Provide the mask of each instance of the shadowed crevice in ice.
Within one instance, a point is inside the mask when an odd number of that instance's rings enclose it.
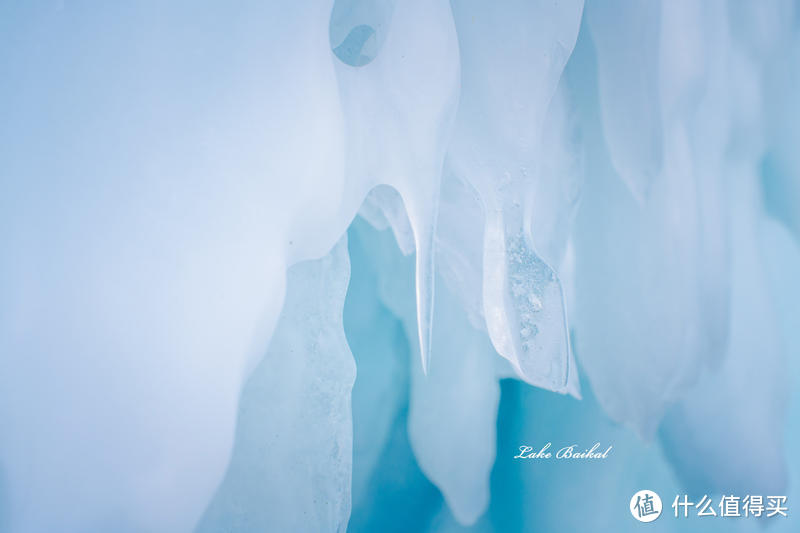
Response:
[[[411,365],[419,368],[418,357],[412,361],[410,343],[402,322],[384,304],[379,297],[381,280],[375,264],[376,257],[386,253],[400,254],[388,232],[378,232],[357,218],[349,232],[349,244],[353,277],[345,304],[344,325],[358,369],[358,374],[353,390],[353,509],[348,531],[353,532],[385,531],[390,532],[425,531],[433,514],[441,503],[440,493],[419,469],[410,445],[407,431]],[[413,267],[407,263],[407,284],[413,288]],[[374,237],[381,235],[380,243],[386,248],[364,239],[364,235]],[[413,292],[406,298],[413,308]],[[402,513],[380,511],[404,509]]]
[[[414,263],[412,258],[402,256],[389,231],[377,231],[358,219],[351,228],[352,251],[371,250],[373,256],[368,260],[374,270],[376,293],[385,306],[401,321],[412,361],[409,399],[408,434],[417,463],[426,476],[441,490],[448,505],[461,523],[473,523],[485,510],[489,500],[489,475],[493,463],[498,389],[495,367],[498,360],[485,332],[472,326],[458,299],[447,285],[442,285],[436,295],[435,325],[431,348],[436,360],[426,376],[418,365],[413,364],[419,357],[419,347],[412,341],[416,334],[415,312],[412,298]],[[460,442],[459,453],[453,454],[452,442]],[[374,375],[377,381],[374,386],[380,387],[381,377]],[[442,432],[448,435],[447,439],[439,438]],[[373,351],[371,357],[381,356]],[[454,339],[453,332],[461,332]]]
[[[397,413],[392,422],[387,441],[378,458],[361,499],[354,500],[353,512],[348,531],[354,533],[381,531],[403,533],[410,531],[426,531],[429,523],[441,504],[441,496],[439,492],[418,467],[409,443],[406,429],[408,412],[406,403]]]
[[[366,223],[356,218],[348,233],[348,240],[352,269],[352,280],[348,290],[344,311],[344,328],[357,365],[358,371],[352,394],[354,443],[353,484],[353,502],[366,498],[370,495],[370,480],[380,466],[379,461],[400,411],[407,409],[409,384],[408,353],[410,349],[402,323],[386,308],[378,297],[378,277],[370,256],[374,252],[361,240],[357,228]],[[360,515],[356,508],[355,515]]]

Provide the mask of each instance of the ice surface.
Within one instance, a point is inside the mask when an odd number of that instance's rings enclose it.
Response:
[[[433,243],[437,211],[439,187],[445,151],[458,98],[458,45],[449,4],[443,1],[413,0],[395,5],[380,51],[372,61],[362,67],[355,67],[343,61],[336,64],[342,108],[346,117],[346,174],[354,192],[350,197],[354,213],[371,187],[380,184],[392,185],[401,195],[413,231],[416,254],[416,303],[419,339],[423,368],[428,364],[433,302],[434,262]],[[379,28],[391,7],[389,3],[382,3],[369,14],[363,15],[354,6],[349,17],[333,20],[331,25],[357,27],[369,19],[372,28]]]
[[[282,303],[286,256],[323,255],[346,227],[330,223],[312,231],[316,219],[297,215],[309,211],[323,217],[339,195],[341,148],[323,139],[337,138],[336,82],[329,56],[326,7],[299,2],[291,7],[260,6],[249,12],[141,4],[92,6],[70,3],[58,12],[53,5],[0,6],[0,63],[3,74],[1,131],[0,224],[2,254],[0,320],[0,448],[12,511],[9,520],[11,531],[186,531],[193,527],[223,476],[232,446],[238,399],[246,372],[263,354]],[[273,46],[276,39],[300,43],[288,53]],[[293,253],[285,251],[299,233],[309,234]],[[324,246],[314,241],[328,230],[334,235]],[[292,82],[272,88],[273,75]]]
[[[647,196],[651,182],[661,169],[663,155],[661,119],[658,103],[659,86],[658,61],[660,26],[660,6],[668,6],[671,2],[627,2],[623,0],[613,0],[609,2],[593,1],[587,3],[585,15],[597,55],[597,80],[604,136],[613,166],[638,200],[642,201]]]
[[[631,423],[644,434],[653,435],[664,408],[697,375],[695,366],[700,360],[697,325],[700,314],[696,288],[697,245],[691,213],[697,205],[687,165],[678,168],[654,182],[647,202],[642,207],[629,193],[610,167],[608,160],[589,156],[587,166],[595,169],[587,182],[576,228],[576,350],[600,402],[615,419]]]
[[[688,490],[698,493],[713,490],[722,493],[747,493],[784,494],[786,489],[786,466],[782,430],[788,399],[785,358],[782,352],[776,310],[766,276],[759,244],[762,229],[759,220],[760,196],[755,164],[750,160],[750,168],[745,163],[728,171],[728,184],[731,201],[732,259],[731,333],[728,352],[719,371],[701,378],[696,385],[666,417],[661,434],[666,456],[672,461],[678,475]]]
[[[701,352],[708,363],[713,366],[719,365],[727,350],[729,334],[730,276],[730,239],[728,227],[729,207],[725,188],[727,171],[726,156],[731,137],[731,103],[729,95],[730,76],[729,57],[732,42],[725,3],[717,1],[703,4],[700,15],[703,36],[695,36],[695,53],[702,67],[693,71],[691,76],[685,76],[684,91],[676,91],[673,105],[683,104],[679,113],[682,127],[686,128],[691,149],[692,171],[697,178],[699,256],[698,271],[698,295],[702,307]],[[677,20],[672,35],[679,35],[681,24]]]
[[[652,437],[667,406],[681,397],[705,366],[719,364],[724,355],[728,336],[729,264],[723,160],[731,139],[730,124],[731,103],[724,96],[731,81],[726,54],[730,45],[724,6],[719,3],[664,2],[658,15],[661,46],[647,52],[646,46],[636,52],[638,60],[659,66],[656,121],[635,125],[642,139],[652,137],[659,141],[658,158],[647,154],[649,149],[633,143],[625,146],[642,160],[635,174],[647,182],[646,190],[632,184],[623,167],[615,158],[615,142],[613,104],[603,98],[604,40],[610,36],[598,36],[591,14],[588,18],[596,53],[599,102],[588,105],[584,120],[588,146],[586,184],[576,230],[576,323],[578,351],[600,402],[615,419],[629,423],[645,436]],[[643,168],[644,154],[648,161],[659,161],[649,172]],[[587,45],[584,62],[590,62],[591,52]],[[574,81],[592,82],[578,73]],[[627,112],[642,119],[643,110]],[[592,123],[599,118],[602,128]]]
[[[353,438],[350,396],[356,369],[343,329],[342,314],[350,273],[346,237],[325,258],[298,263],[288,270],[286,300],[267,354],[245,385],[240,403],[236,442],[226,476],[197,531],[286,531],[309,532],[346,530],[351,506],[352,442]]]
[[[489,477],[495,458],[496,421],[499,398],[499,386],[494,373],[493,359],[496,355],[485,333],[471,328],[459,301],[442,282],[437,291],[431,352],[437,357],[425,377],[416,365],[412,366],[411,394],[408,430],[412,448],[422,471],[441,490],[452,513],[461,524],[472,524],[486,511],[489,501]]]
[[[497,442],[513,448],[543,427],[566,438],[586,427],[632,442],[574,405],[506,379],[499,419],[500,381],[513,376],[540,388],[581,397],[576,358],[590,386],[586,398],[646,438],[659,432],[678,478],[688,487],[782,490],[786,475],[782,431],[786,423],[786,342],[796,350],[790,301],[774,310],[766,276],[762,227],[767,211],[800,242],[800,109],[795,94],[800,74],[800,36],[795,2],[660,1],[583,1],[303,0],[290,3],[214,7],[186,3],[91,6],[68,2],[0,6],[0,447],[0,527],[16,532],[166,531],[214,530],[344,531],[354,493],[363,499],[359,524],[388,524],[366,511],[406,499],[419,503],[410,530],[533,529],[553,513],[521,504],[531,494],[557,499],[579,475],[554,482],[512,472]],[[351,256],[358,259],[357,283],[348,300],[348,325],[341,321]],[[367,380],[357,384],[358,406],[349,405],[355,370],[344,327]],[[358,213],[381,233],[358,221],[349,253],[343,237]],[[623,487],[623,467],[603,466],[602,473]],[[794,282],[785,271],[777,287]]]
[[[782,53],[773,55],[774,59],[770,62],[765,74],[768,82],[765,99],[765,111],[767,115],[768,154],[764,161],[763,171],[766,199],[769,212],[783,223],[793,234],[800,244],[800,211],[797,207],[800,203],[800,152],[797,148],[800,137],[800,106],[796,105],[796,89],[800,84],[800,37],[796,33],[787,35],[783,25],[785,21],[781,19],[774,22],[779,28],[772,28],[773,32],[777,33]]]
[[[537,194],[536,181],[560,178],[542,174],[541,163],[543,127],[552,97],[576,39],[581,17],[582,1],[554,4],[546,2],[515,2],[509,5],[462,1],[453,4],[461,61],[462,86],[458,112],[447,162],[453,173],[470,184],[479,195],[485,219],[484,231],[482,300],[487,328],[496,351],[509,360],[519,375],[531,383],[555,390],[564,390],[568,378],[569,344],[561,286],[553,269],[536,253],[525,211],[528,196]]]
[[[330,20],[330,40],[331,48],[336,56],[345,63],[352,66],[362,66],[367,64],[377,56],[386,38],[388,32],[396,2],[392,0],[380,0],[376,1],[360,0],[336,0],[333,5]]]
[[[726,162],[723,198],[728,205],[726,225],[731,235],[731,293],[730,338],[726,346],[727,352],[719,370],[703,376],[666,417],[661,434],[666,453],[675,466],[677,474],[691,490],[746,491],[762,490],[766,493],[782,493],[786,488],[786,461],[784,453],[782,428],[788,403],[787,366],[780,337],[780,324],[767,277],[762,241],[764,232],[763,201],[758,172],[762,146],[761,113],[755,112],[760,106],[758,87],[747,89],[746,80],[754,79],[755,66],[737,49],[730,53],[728,70],[735,89],[730,91],[733,110],[730,114],[733,137],[744,143]],[[743,389],[754,393],[744,395]],[[747,424],[735,423],[743,419]]]

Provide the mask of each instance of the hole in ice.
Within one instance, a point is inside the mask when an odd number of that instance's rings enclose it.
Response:
[[[394,8],[395,0],[336,0],[331,15],[329,30],[330,45],[333,52],[343,63],[358,67],[368,64],[377,56],[384,41]]]
[[[344,62],[352,66],[362,66],[368,64],[374,57],[373,51],[375,39],[375,32],[372,27],[365,25],[360,25],[353,28],[341,44],[332,50]]]

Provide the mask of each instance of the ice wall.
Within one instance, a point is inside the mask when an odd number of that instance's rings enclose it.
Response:
[[[13,531],[188,531],[194,529],[346,530],[352,490],[370,490],[396,426],[387,419],[407,422],[408,448],[424,478],[415,487],[443,494],[442,527],[488,524],[501,379],[511,377],[548,391],[581,397],[578,369],[606,414],[644,438],[687,444],[669,458],[683,483],[719,490],[753,485],[779,491],[786,479],[783,438],[787,400],[785,370],[795,345],[778,342],[786,321],[771,297],[760,228],[769,214],[800,242],[799,108],[793,90],[800,72],[798,15],[794,2],[584,1],[349,0],[301,1],[211,6],[185,2],[90,5],[79,2],[3,4],[0,9],[0,508],[0,526]],[[356,407],[356,439],[373,445],[352,471],[350,390],[354,371],[341,319],[350,266],[344,236],[357,214],[377,229],[391,229],[392,240],[359,230],[379,294],[361,304],[395,320],[392,339],[375,342],[375,358],[362,362],[376,381],[362,389],[375,406]],[[725,439],[766,451],[769,460],[693,463]],[[759,419],[757,432],[724,412],[731,404]],[[363,347],[371,329],[351,325],[350,342]],[[393,377],[406,355],[415,358],[403,381]],[[449,440],[468,443],[453,457]],[[253,510],[230,517],[238,504]]]

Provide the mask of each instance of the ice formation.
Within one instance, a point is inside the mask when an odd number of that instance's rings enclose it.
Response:
[[[636,109],[642,95],[626,101],[625,115],[653,119],[637,127],[627,125],[610,132],[605,115],[601,112],[602,128],[590,127],[591,144],[608,149],[591,149],[586,165],[594,169],[593,179],[587,177],[586,190],[576,226],[576,295],[576,325],[582,362],[603,405],[614,418],[632,422],[643,435],[653,436],[665,407],[677,400],[708,362],[720,359],[716,353],[726,342],[728,266],[724,221],[722,152],[728,136],[725,97],[712,92],[715,74],[722,77],[727,47],[724,10],[713,10],[714,3],[664,2],[658,15],[647,33],[660,35],[662,42],[680,42],[680,46],[637,49],[637,57],[648,65],[643,75],[638,64],[627,64],[628,57],[597,44],[598,107],[603,111],[614,107],[604,105],[603,68],[611,69],[615,82],[628,77],[644,77],[654,64],[660,66],[660,90],[646,100],[656,108],[653,112]],[[659,141],[647,162],[618,163],[614,153],[627,145],[626,127]],[[639,379],[622,382],[605,370],[609,364],[635,372]],[[590,12],[588,27],[592,42],[603,41],[608,28],[596,29]],[[624,178],[632,167],[641,182],[631,186]],[[699,25],[707,31],[701,39],[695,26]],[[601,302],[606,311],[598,316],[597,305]],[[649,152],[643,148],[634,158]]]
[[[794,92],[800,78],[800,12],[792,2],[588,1],[299,0],[227,6],[52,3],[0,5],[0,452],[0,527],[13,531],[346,531],[354,493],[367,493],[385,464],[398,422],[407,425],[408,447],[423,476],[408,483],[423,492],[432,482],[447,505],[434,511],[431,529],[487,528],[500,519],[492,512],[502,378],[581,398],[578,370],[607,415],[649,440],[658,435],[679,478],[689,487],[781,490],[787,479],[783,432],[787,409],[786,350],[798,350],[770,286],[762,228],[769,214],[800,242],[800,109]],[[527,395],[516,403],[521,421],[507,433],[523,438],[536,428]],[[354,323],[342,324],[352,254],[360,288],[349,296]],[[350,408],[356,369],[373,381],[355,385],[361,403]],[[732,461],[755,447],[767,458]],[[724,442],[737,443],[720,457],[707,452]],[[354,460],[353,442],[366,443]]]
[[[346,240],[342,240],[325,258],[294,264],[287,273],[287,298],[264,360],[250,379],[240,401],[236,443],[226,477],[218,490],[222,496],[206,511],[209,532],[232,527],[239,529],[260,521],[280,531],[344,531],[350,514],[350,494],[352,463],[352,431],[350,395],[355,376],[355,365],[343,331],[342,314],[350,271]],[[261,504],[252,508],[259,513],[242,517],[244,522],[224,525],[215,515],[227,509],[225,496],[237,503],[255,496]],[[291,478],[273,475],[288,464],[294,465]],[[284,509],[297,509],[287,514]]]
[[[556,175],[545,175],[542,163],[542,139],[549,106],[577,37],[583,1],[548,3],[515,2],[510,5],[464,1],[453,3],[461,63],[461,95],[451,145],[448,151],[448,166],[456,176],[468,182],[480,197],[485,219],[483,235],[483,309],[487,329],[497,352],[509,360],[517,372],[531,383],[553,389],[566,389],[569,370],[569,347],[562,290],[555,271],[535,250],[529,217],[537,202],[533,201]]]

